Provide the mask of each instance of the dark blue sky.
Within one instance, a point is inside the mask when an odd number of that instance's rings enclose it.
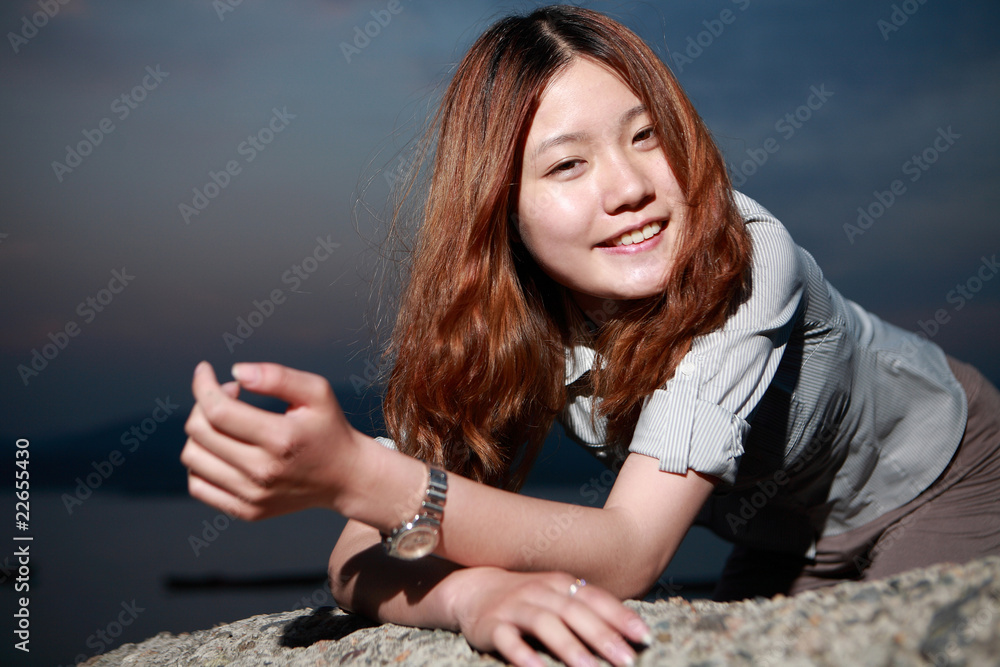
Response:
[[[371,215],[351,216],[361,193],[375,212],[384,207],[388,173],[464,50],[493,19],[534,2],[399,0],[265,2],[248,0],[220,15],[231,0],[67,0],[50,20],[35,0],[0,2],[0,436],[8,443],[4,479],[13,480],[13,438],[30,438],[34,544],[32,588],[36,659],[55,665],[99,650],[90,639],[132,601],[147,610],[117,641],[138,641],[165,629],[178,632],[295,605],[300,595],[289,590],[179,592],[162,589],[167,575],[321,572],[337,529],[332,514],[302,514],[257,525],[235,523],[207,551],[192,553],[189,541],[221,517],[212,509],[182,498],[119,500],[112,489],[150,489],[153,469],[174,486],[182,485],[180,418],[190,409],[190,375],[197,361],[208,358],[224,376],[234,360],[273,360],[323,374],[350,399],[375,368],[364,313],[371,308],[378,230]],[[946,350],[1000,381],[1000,278],[993,258],[1000,254],[1000,168],[1000,5],[994,2],[708,0],[703,2],[589,2],[636,29],[672,65],[722,147],[743,190],[774,212],[844,294],[906,329],[927,328]],[[38,488],[96,474],[127,461],[80,506]],[[62,436],[91,431],[83,451],[53,453]],[[125,424],[158,431],[147,445],[120,438]],[[32,376],[33,351],[52,357]],[[857,229],[860,207],[875,216]],[[159,429],[168,410],[175,419]]]
[[[0,12],[0,110],[0,217],[0,433],[37,439],[152,415],[159,398],[190,408],[189,378],[196,361],[208,358],[222,373],[236,360],[276,360],[320,373],[339,385],[363,376],[371,356],[363,315],[370,306],[377,231],[370,216],[351,217],[360,191],[376,211],[385,203],[385,174],[466,47],[494,18],[534,2],[244,1],[224,14],[208,1],[146,2],[72,0],[43,21],[37,1],[4,3]],[[640,32],[673,66],[733,165],[744,191],[775,212],[844,294],[907,329],[938,317],[934,338],[950,353],[979,365],[994,380],[999,379],[1000,279],[991,258],[1000,252],[998,168],[1000,149],[1000,10],[995,2],[779,2],[715,0],[708,2],[592,2]],[[244,342],[234,343],[240,317],[260,324]],[[35,349],[52,357],[36,375],[29,374]],[[860,206],[873,216],[857,228]]]

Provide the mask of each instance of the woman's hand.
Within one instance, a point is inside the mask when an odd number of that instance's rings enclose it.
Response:
[[[185,428],[189,437],[181,455],[181,461],[189,470],[189,491],[192,496],[239,518],[256,520],[318,506],[338,510],[352,478],[352,472],[361,450],[356,431],[347,422],[328,383],[319,376],[268,363],[238,364],[232,369],[237,381],[220,386],[210,365],[203,361],[195,369],[192,387],[196,402]],[[290,405],[283,415],[256,408],[237,399],[240,387],[284,400]]]
[[[592,651],[616,665],[632,665],[636,654],[626,640],[648,645],[651,640],[650,630],[638,615],[624,606],[614,595],[594,585],[579,585],[572,575],[557,572],[535,573],[512,572],[497,568],[475,567],[455,572],[450,577],[449,588],[453,587],[451,613],[470,645],[482,651],[497,651],[515,665],[542,666],[540,657],[523,638],[529,635],[539,640],[559,659],[572,666],[596,665]]]

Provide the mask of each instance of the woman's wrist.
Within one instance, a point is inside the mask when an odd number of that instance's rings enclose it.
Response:
[[[355,431],[354,436],[358,446],[353,463],[346,471],[344,486],[334,501],[333,509],[344,516],[363,522],[385,533],[399,526],[405,520],[414,518],[420,507],[427,487],[427,470],[425,464],[413,458],[385,448],[369,436]]]
[[[475,580],[487,571],[500,569],[487,566],[479,566],[459,569],[452,573],[439,584],[434,592],[438,596],[438,600],[442,614],[440,627],[457,632],[462,632],[463,623],[468,624],[472,610],[468,607],[473,595],[478,595],[481,588]]]

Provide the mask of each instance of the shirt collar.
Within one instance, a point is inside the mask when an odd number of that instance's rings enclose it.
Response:
[[[575,345],[566,349],[565,384],[570,385],[592,369],[596,358],[596,351],[585,345]]]

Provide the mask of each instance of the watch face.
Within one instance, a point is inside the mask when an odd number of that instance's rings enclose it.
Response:
[[[438,532],[437,527],[417,523],[404,533],[394,537],[394,549],[398,557],[404,559],[417,559],[432,553],[438,543]]]

